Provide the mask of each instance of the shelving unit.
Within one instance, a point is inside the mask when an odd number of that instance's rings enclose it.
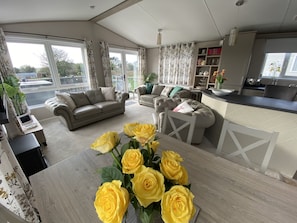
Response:
[[[214,78],[212,78],[214,71],[219,70],[220,63],[221,57],[221,53],[222,47],[204,47],[198,49],[198,54],[196,70],[195,78],[194,87],[198,89],[207,89],[214,86]]]

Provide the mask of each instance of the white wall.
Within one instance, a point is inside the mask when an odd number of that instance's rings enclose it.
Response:
[[[154,73],[158,74],[159,55],[159,48],[149,48],[151,49],[147,49],[147,72],[150,73]]]

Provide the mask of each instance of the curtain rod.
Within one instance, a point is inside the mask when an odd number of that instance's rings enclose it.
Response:
[[[115,44],[109,44],[109,47],[112,48],[118,48],[125,49],[130,50],[128,49],[133,50],[137,50],[141,48],[142,47],[128,47]]]
[[[66,37],[51,35],[40,34],[34,33],[17,32],[13,31],[4,31],[4,33],[18,34],[25,35],[40,36],[44,37],[45,38],[51,37],[56,38],[66,39],[71,40],[81,41],[85,41],[84,39],[80,39],[76,38]]]

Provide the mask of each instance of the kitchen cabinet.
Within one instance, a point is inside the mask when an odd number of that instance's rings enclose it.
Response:
[[[198,89],[207,89],[214,86],[214,78],[212,78],[214,71],[218,70],[220,65],[222,47],[218,46],[214,46],[212,47],[202,47],[198,49],[198,53],[196,71],[195,78],[194,87]]]

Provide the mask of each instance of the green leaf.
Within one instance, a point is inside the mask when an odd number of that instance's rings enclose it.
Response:
[[[139,211],[139,217],[142,223],[152,223],[153,218],[151,217],[153,217],[153,213],[154,209],[153,208],[153,204],[150,205],[146,208],[144,208],[142,207],[135,211]]]
[[[124,178],[124,177],[121,171],[115,167],[111,167],[113,166],[109,167],[106,167],[102,168],[101,172],[101,176],[103,183],[106,182],[111,182],[113,180],[119,180],[123,182]]]
[[[130,143],[125,143],[127,144],[123,144],[121,148],[121,154],[123,157],[123,155],[126,151],[126,150],[130,148]]]

